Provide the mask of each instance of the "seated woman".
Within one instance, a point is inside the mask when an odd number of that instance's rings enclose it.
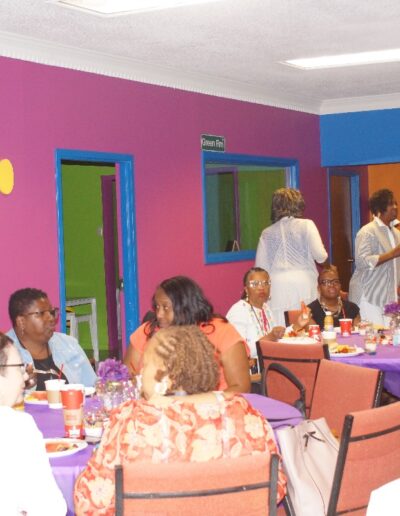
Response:
[[[77,515],[114,515],[114,465],[119,464],[126,466],[135,461],[149,461],[153,463],[170,462],[202,462],[222,458],[264,453],[277,453],[277,448],[270,425],[240,394],[215,392],[219,379],[219,367],[215,357],[215,350],[198,326],[172,326],[160,330],[150,339],[146,347],[142,377],[142,392],[144,399],[126,402],[112,412],[100,444],[77,481],[75,487],[75,508]],[[278,502],[285,495],[285,478],[280,468],[278,484]],[[230,440],[224,439],[226,427],[230,429]]]
[[[9,299],[9,315],[14,328],[6,334],[12,339],[20,353],[25,364],[33,363],[35,372],[37,376],[37,390],[45,390],[45,380],[61,376],[68,383],[81,383],[87,386],[93,386],[97,378],[95,373],[84,351],[73,337],[54,331],[58,315],[58,308],[53,308],[46,293],[40,290],[32,288],[26,288],[14,292]]]
[[[130,345],[124,358],[124,362],[134,374],[139,373],[142,366],[143,355],[149,339],[158,329],[168,327],[172,325],[190,325],[197,324],[215,347],[220,368],[220,379],[217,390],[226,390],[238,392],[250,392],[250,378],[248,368],[248,355],[245,342],[232,325],[227,322],[225,318],[214,314],[212,305],[205,297],[200,287],[192,279],[182,276],[177,276],[165,280],[157,287],[152,300],[153,309],[155,316],[149,321],[141,325],[130,337]]]
[[[339,319],[344,318],[351,318],[354,326],[358,325],[360,318],[359,308],[355,303],[345,300],[340,297],[340,289],[341,285],[337,267],[333,265],[326,265],[320,272],[318,278],[318,286],[319,298],[308,305],[312,313],[312,319],[310,324],[318,324],[323,331],[324,327],[324,319],[327,311],[331,312],[334,320],[334,327],[340,326]]]
[[[65,515],[67,511],[66,503],[54,479],[46,452],[42,435],[38,429],[31,415],[21,411],[15,410],[11,407],[23,401],[23,390],[28,376],[18,351],[9,338],[0,332],[0,473],[1,494],[0,499],[0,515],[58,516]]]
[[[260,338],[264,336],[270,340],[275,341],[279,340],[286,332],[299,331],[309,324],[309,310],[299,316],[298,321],[287,329],[281,326],[275,326],[275,322],[271,311],[267,302],[270,298],[270,287],[271,283],[269,275],[265,270],[259,267],[253,267],[245,273],[243,280],[244,289],[241,300],[235,303],[229,310],[226,317],[242,336],[245,340],[250,349],[250,355],[253,359],[257,357],[256,343]]]

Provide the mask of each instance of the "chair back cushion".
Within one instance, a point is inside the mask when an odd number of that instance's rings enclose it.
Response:
[[[342,436],[329,507],[329,514],[336,514],[336,512],[354,510],[349,514],[365,514],[371,491],[395,479],[400,477],[400,401],[386,406],[352,413],[347,416],[343,427]]]
[[[281,364],[291,371],[299,379],[306,389],[306,411],[308,412],[310,406],[319,364],[322,359],[329,356],[326,346],[318,343],[314,344],[289,344],[269,341],[266,339],[260,339],[258,345],[260,353],[263,358],[259,357],[260,362],[265,366],[272,362]],[[294,387],[292,383],[285,379],[281,374],[270,371],[267,376],[268,386],[268,396],[290,404],[293,404],[298,398],[298,390]]]
[[[159,464],[147,463],[135,463],[124,467],[124,492],[151,493],[191,491],[232,487],[269,481],[270,473],[270,455],[265,453],[240,457],[216,460],[199,463],[187,462]],[[263,515],[268,514],[269,494],[269,487],[255,490],[201,497],[154,499],[137,499],[124,501],[125,514],[133,515],[144,514],[171,515],[185,514],[185,516],[220,514],[240,515],[245,514]],[[274,494],[275,499],[273,504],[276,508],[276,484]]]
[[[331,360],[323,360],[320,364],[315,386],[310,413],[310,418],[314,419],[321,417],[325,417],[331,429],[338,434],[339,434],[343,426],[345,415],[354,411],[369,409],[377,405],[381,396],[376,393],[380,388],[382,374],[379,370],[366,368],[342,363]]]

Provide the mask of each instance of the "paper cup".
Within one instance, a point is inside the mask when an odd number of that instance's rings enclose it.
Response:
[[[80,384],[68,384],[61,387],[61,398],[63,410],[65,430],[66,437],[71,438],[83,438],[83,416],[84,394],[84,385]]]
[[[350,336],[351,335],[352,325],[352,319],[346,318],[342,319],[339,319],[341,334],[344,337]]]
[[[49,408],[58,409],[62,408],[61,396],[60,392],[61,388],[65,383],[65,379],[52,379],[45,381],[45,383]]]

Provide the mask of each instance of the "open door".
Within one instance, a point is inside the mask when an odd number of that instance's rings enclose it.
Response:
[[[354,264],[354,244],[356,234],[360,227],[360,192],[359,175],[356,170],[348,170],[331,168],[328,172],[329,206],[330,236],[331,247],[330,254],[332,263],[338,267],[342,285],[342,290],[348,291],[350,278],[353,272]]]
[[[114,189],[113,202],[117,205],[112,208],[111,220],[116,219],[112,213],[116,213],[117,222],[115,226],[117,245],[114,249],[117,254],[112,259],[117,262],[120,281],[116,280],[118,287],[118,299],[115,290],[113,295],[115,300],[114,306],[115,310],[120,307],[121,313],[108,314],[110,308],[104,299],[104,316],[107,320],[106,331],[102,331],[103,339],[100,343],[100,347],[103,351],[103,355],[120,357],[124,354],[125,345],[130,335],[138,325],[139,319],[138,314],[136,260],[136,234],[134,210],[133,173],[133,157],[125,155],[80,151],[56,150],[57,204],[59,247],[61,331],[65,331],[66,327],[65,311],[67,295],[75,297],[80,288],[73,282],[67,293],[66,276],[66,265],[69,261],[66,255],[64,223],[63,186],[63,167],[66,163],[71,164],[80,164],[84,168],[79,172],[83,177],[95,169],[94,165],[111,165],[111,171],[106,182]],[[98,273],[96,278],[98,290],[106,291],[106,261],[110,259],[102,245],[102,259],[104,263],[104,270]],[[119,334],[116,341],[114,337],[110,339],[108,328],[111,320],[121,321]],[[93,204],[78,190],[75,197],[84,203],[87,219]],[[97,236],[104,238],[104,231],[108,229],[104,222],[104,213],[102,222],[96,230]],[[98,176],[98,182],[99,186],[98,191],[99,203],[105,202],[101,186],[102,178]],[[79,297],[93,297],[94,293],[88,292],[82,293]],[[119,283],[124,286],[123,292],[119,288]],[[112,330],[115,335],[115,326],[112,322]],[[82,242],[82,253],[84,253],[84,242]]]

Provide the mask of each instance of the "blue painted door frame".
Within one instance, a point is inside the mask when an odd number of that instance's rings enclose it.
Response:
[[[61,149],[57,149],[55,153],[56,165],[56,193],[58,237],[59,271],[60,303],[61,314],[65,314],[66,291],[65,282],[64,239],[63,214],[62,183],[62,161],[68,160],[70,161],[110,163],[119,165],[120,185],[120,199],[122,255],[125,308],[125,334],[127,338],[136,329],[139,324],[138,288],[137,271],[136,230],[134,198],[134,173],[133,169],[134,161],[132,155]],[[65,316],[61,321],[61,331],[65,332],[66,328]]]

